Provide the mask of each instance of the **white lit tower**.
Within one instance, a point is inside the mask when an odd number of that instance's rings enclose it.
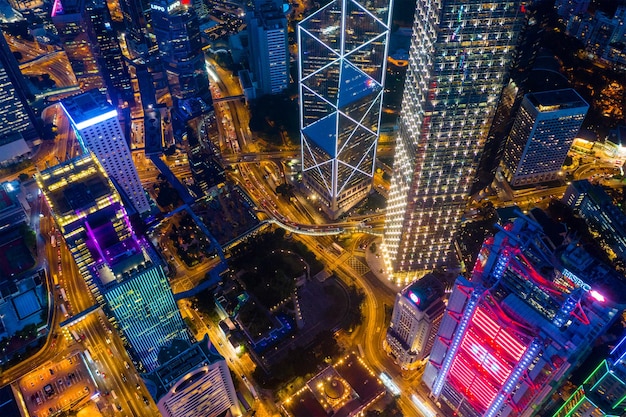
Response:
[[[298,27],[300,113],[303,182],[320,200],[322,208],[333,219],[344,213],[365,197],[371,189],[381,111],[392,2],[388,0],[357,1],[353,0],[334,0],[303,20]]]
[[[144,190],[142,186],[127,143],[118,119],[118,113],[114,106],[108,103],[105,96],[96,90],[91,90],[85,93],[63,100],[62,106],[71,124],[75,131],[83,149],[88,149],[93,152],[109,176],[120,186],[139,214],[144,214],[150,212],[150,206]]]
[[[459,222],[492,120],[499,95],[507,78],[507,74],[523,19],[522,0],[498,0],[486,3],[481,0],[417,0],[415,19],[394,161],[394,173],[389,194],[383,246],[387,271],[398,281],[409,282],[426,271],[444,263],[450,259],[453,235]]]

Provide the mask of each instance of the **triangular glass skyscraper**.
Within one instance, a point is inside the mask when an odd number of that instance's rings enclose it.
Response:
[[[334,0],[303,20],[298,27],[299,62],[300,118],[302,149],[302,166],[304,183],[319,197],[325,213],[334,219],[344,213],[365,197],[371,188],[379,128],[391,12],[391,2],[387,0],[356,1],[352,0]]]

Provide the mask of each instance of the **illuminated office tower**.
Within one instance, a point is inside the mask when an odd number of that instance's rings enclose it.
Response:
[[[592,373],[587,376],[582,385],[578,387],[552,417],[621,417],[626,415],[626,333],[611,351],[608,358],[602,360]]]
[[[5,39],[4,35],[0,34],[0,164],[11,162],[30,152],[30,148],[26,142],[39,137],[36,128],[35,117],[29,105],[26,95],[28,91],[24,78],[19,69],[18,64]]]
[[[390,326],[387,332],[385,342],[385,350],[393,357],[395,362],[403,369],[415,369],[431,351],[437,331],[445,309],[445,305],[443,301],[444,287],[437,276],[429,274],[407,287],[397,294],[391,320]]]
[[[505,146],[501,167],[503,175],[512,186],[525,186],[559,179],[561,170],[575,136],[579,131],[590,105],[573,89],[558,90],[525,94]]]
[[[241,414],[238,404],[238,400],[229,369],[225,360],[213,347],[207,334],[204,339],[192,345],[185,341],[175,340],[168,346],[161,349],[158,358],[161,366],[146,376],[146,387],[153,397],[162,416],[167,417],[217,417],[230,410],[229,415],[237,416]]]
[[[611,291],[610,296],[618,297],[624,286],[612,288],[619,278],[607,274],[608,268],[601,264],[570,239],[563,236],[558,224],[544,218],[545,214],[533,211],[534,218],[519,217],[486,240],[481,249],[470,281],[460,276],[454,286],[422,379],[431,390],[432,396],[441,403],[444,410],[462,417],[534,416],[556,387],[565,381],[575,366],[589,354],[593,345],[619,316],[617,306],[595,288]]]
[[[184,99],[209,95],[208,86],[208,77],[197,15],[189,1],[171,0],[151,0],[151,8],[152,28],[158,44],[159,55],[164,65],[172,97],[179,99]]]
[[[140,56],[145,57],[148,52],[148,40],[145,31],[146,25],[146,17],[145,13],[149,8],[147,0],[120,0],[119,5],[122,13],[125,30],[125,41],[129,51],[134,57]]]
[[[409,282],[426,271],[452,261],[452,240],[461,217],[493,117],[500,92],[507,81],[507,74],[523,19],[522,0],[499,0],[486,3],[481,0],[445,0],[437,1],[417,0],[411,48],[395,150],[394,169],[387,205],[383,251],[387,272],[398,281]]]
[[[83,92],[93,89],[105,89],[105,82],[101,75],[99,66],[93,50],[93,46],[86,31],[87,27],[87,19],[82,15],[86,5],[84,0],[56,0],[51,15],[52,22],[56,28],[61,42],[79,86]]]
[[[354,0],[333,0],[298,24],[300,115],[303,183],[314,192],[326,214],[334,219],[344,213],[364,198],[371,189],[380,121],[392,2],[387,0],[358,1]]]
[[[157,356],[159,348],[176,339],[189,340],[188,332],[179,311],[158,256],[146,240],[138,238],[134,233],[118,193],[99,162],[89,153],[40,172],[36,178],[61,233],[88,288],[118,329],[134,357],[149,371],[158,367]]]
[[[254,11],[247,11],[247,25],[250,53],[250,66],[255,78],[260,95],[281,93],[289,86],[289,55],[287,33],[287,20],[282,9],[282,4],[278,5],[272,1],[256,1]]]
[[[138,213],[143,214],[150,212],[150,206],[144,190],[141,185],[129,148],[117,117],[117,110],[106,101],[106,97],[96,90],[91,91],[63,100],[62,106],[71,123],[84,150],[87,149],[94,153],[108,174],[122,189],[131,202]]]
[[[88,32],[102,71],[109,94],[116,104],[118,100],[125,101],[133,101],[133,92],[128,69],[117,38],[117,34],[112,25],[112,21],[109,10],[106,3],[99,3],[94,1],[87,4],[84,13],[87,19]]]

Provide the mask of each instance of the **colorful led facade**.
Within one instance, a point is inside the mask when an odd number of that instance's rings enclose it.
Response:
[[[131,348],[133,356],[149,371],[157,367],[157,355],[159,347],[176,339],[190,340],[186,329],[164,272],[158,262],[159,258],[148,243],[134,234],[119,194],[101,166],[92,154],[86,154],[45,170],[36,175],[36,179],[67,245],[82,276],[97,302],[102,305]]]
[[[63,100],[62,106],[83,148],[93,152],[108,174],[118,184],[140,214],[144,214],[150,212],[150,206],[144,190],[142,186],[127,143],[123,132],[117,117],[117,110],[106,101],[106,97],[96,90],[92,90],[86,93]]]
[[[626,415],[626,334],[618,343],[611,351],[608,358],[603,360],[585,380],[572,394],[552,417],[618,417]]]
[[[388,273],[398,281],[409,282],[426,271],[451,260],[452,239],[466,203],[466,198],[473,180],[501,90],[506,81],[509,64],[513,56],[523,17],[522,1],[500,0],[487,3],[481,0],[444,0],[440,1],[418,0],[417,4],[406,80],[395,150],[394,169],[387,205],[383,251]]]
[[[554,181],[562,178],[561,169],[576,135],[580,129],[589,107],[582,97],[573,89],[560,90],[532,93],[525,95],[518,113],[515,119],[505,147],[501,165],[502,172],[507,181],[513,186],[527,186],[542,182]]]
[[[303,182],[318,196],[322,209],[333,219],[344,213],[365,197],[371,189],[380,119],[392,3],[386,0],[361,1],[353,0],[334,0],[324,6],[301,22],[298,27],[300,113]]]
[[[573,366],[588,354],[596,339],[603,334],[617,317],[617,308],[580,278],[598,276],[597,263],[586,263],[583,269],[576,269],[584,257],[579,248],[560,237],[560,241],[551,239],[533,218],[520,217],[484,242],[470,281],[460,276],[454,286],[423,379],[443,408],[460,416],[489,417],[500,415],[529,417],[535,414],[554,388],[566,379]]]

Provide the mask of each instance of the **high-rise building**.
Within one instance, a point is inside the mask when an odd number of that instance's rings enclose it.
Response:
[[[212,346],[207,334],[203,340],[192,345],[185,341],[175,340],[168,346],[161,348],[158,358],[161,365],[145,377],[146,386],[153,397],[162,416],[167,417],[215,417],[223,414],[228,410],[234,415],[240,415],[237,396],[229,370],[225,360]]]
[[[575,137],[579,131],[590,105],[573,89],[560,90],[531,93],[525,95],[513,124],[512,128],[505,146],[501,167],[504,178],[513,186],[524,186],[556,180],[562,177],[560,173],[565,160]]]
[[[93,46],[101,68],[108,91],[115,103],[119,100],[124,101],[133,101],[133,93],[129,73],[117,38],[117,34],[112,26],[110,13],[106,3],[89,2],[86,6],[84,12],[87,21],[88,33],[92,41]]]
[[[59,5],[53,9],[51,17],[71,66],[73,72],[76,77],[80,89],[84,92],[93,89],[99,89],[104,90],[106,86],[94,53],[92,44],[87,33],[87,21],[83,14],[85,7],[85,0],[58,0],[54,3]]]
[[[625,334],[609,354],[607,358],[602,360],[598,366],[587,376],[582,385],[577,388],[560,408],[554,413],[552,417],[618,417],[626,415],[626,336]]]
[[[29,105],[26,94],[29,90],[21,73],[17,62],[10,50],[4,35],[0,34],[0,147],[1,153],[0,164],[14,160],[30,152],[30,148],[25,141],[34,139],[39,136],[36,127],[35,117]]]
[[[346,212],[365,197],[371,189],[379,130],[392,3],[385,0],[362,1],[354,0],[333,0],[300,22],[298,28],[300,119],[303,182],[318,198],[322,208],[328,216],[334,219]]]
[[[287,33],[287,20],[281,8],[273,1],[266,0],[257,2],[253,11],[247,13],[248,20],[247,25],[250,53],[250,66],[257,84],[259,95],[274,94],[282,92],[288,87],[289,79],[289,55]]]
[[[189,3],[185,4],[178,0],[152,0],[150,5],[151,9],[152,28],[158,44],[159,56],[164,65],[172,97],[179,99],[184,99],[209,95],[208,84],[208,75],[200,36],[199,23],[194,9]]]
[[[385,348],[399,366],[404,369],[415,369],[425,357],[430,354],[438,328],[446,306],[443,301],[444,293],[444,287],[439,277],[432,274],[429,274],[408,286],[397,294],[389,328],[385,340]]]
[[[104,309],[121,333],[133,356],[149,371],[158,367],[157,355],[160,348],[175,339],[189,340],[188,333],[156,253],[145,239],[139,239],[134,233],[119,195],[100,163],[89,153],[42,171],[35,177],[46,199],[59,229],[63,236],[81,274],[96,300]]]
[[[118,113],[114,106],[108,103],[105,96],[96,90],[91,91],[63,100],[62,106],[71,123],[84,150],[87,149],[94,153],[108,174],[122,189],[138,213],[143,214],[150,212],[150,206],[144,190],[141,185],[129,148],[117,117]]]
[[[544,212],[533,212],[533,217],[520,217],[503,227],[483,244],[470,281],[460,276],[454,286],[422,379],[445,410],[463,417],[534,416],[552,390],[566,379],[576,363],[580,363],[588,354],[595,342],[619,316],[617,306],[597,290],[616,291],[609,296],[618,296],[623,287],[612,289],[606,266],[595,260],[573,241],[562,234],[561,225],[546,218]]]
[[[505,83],[523,18],[522,1],[499,0],[486,3],[481,0],[458,1],[454,0],[431,1],[417,0],[412,41],[395,149],[394,170],[387,204],[383,250],[387,272],[398,281],[410,282],[425,271],[452,261],[452,240],[464,209],[501,91]]]
[[[160,347],[165,345],[176,339],[189,340],[186,327],[176,303],[167,278],[161,266],[148,259],[140,259],[138,263],[132,265],[132,269],[125,265],[126,269],[112,281],[102,285],[101,291],[111,315],[116,319],[118,329],[146,370],[150,371],[158,367],[159,363],[157,355]]]
[[[148,53],[148,40],[145,31],[147,25],[145,12],[149,9],[148,0],[120,0],[119,3],[122,14],[125,31],[125,41],[129,51],[134,57],[146,57]]]
[[[626,262],[626,216],[622,210],[613,203],[612,199],[600,185],[594,185],[586,180],[572,181],[567,188],[562,199],[563,203],[571,207],[578,216],[582,217],[593,231],[598,241],[611,259],[619,258]]]

